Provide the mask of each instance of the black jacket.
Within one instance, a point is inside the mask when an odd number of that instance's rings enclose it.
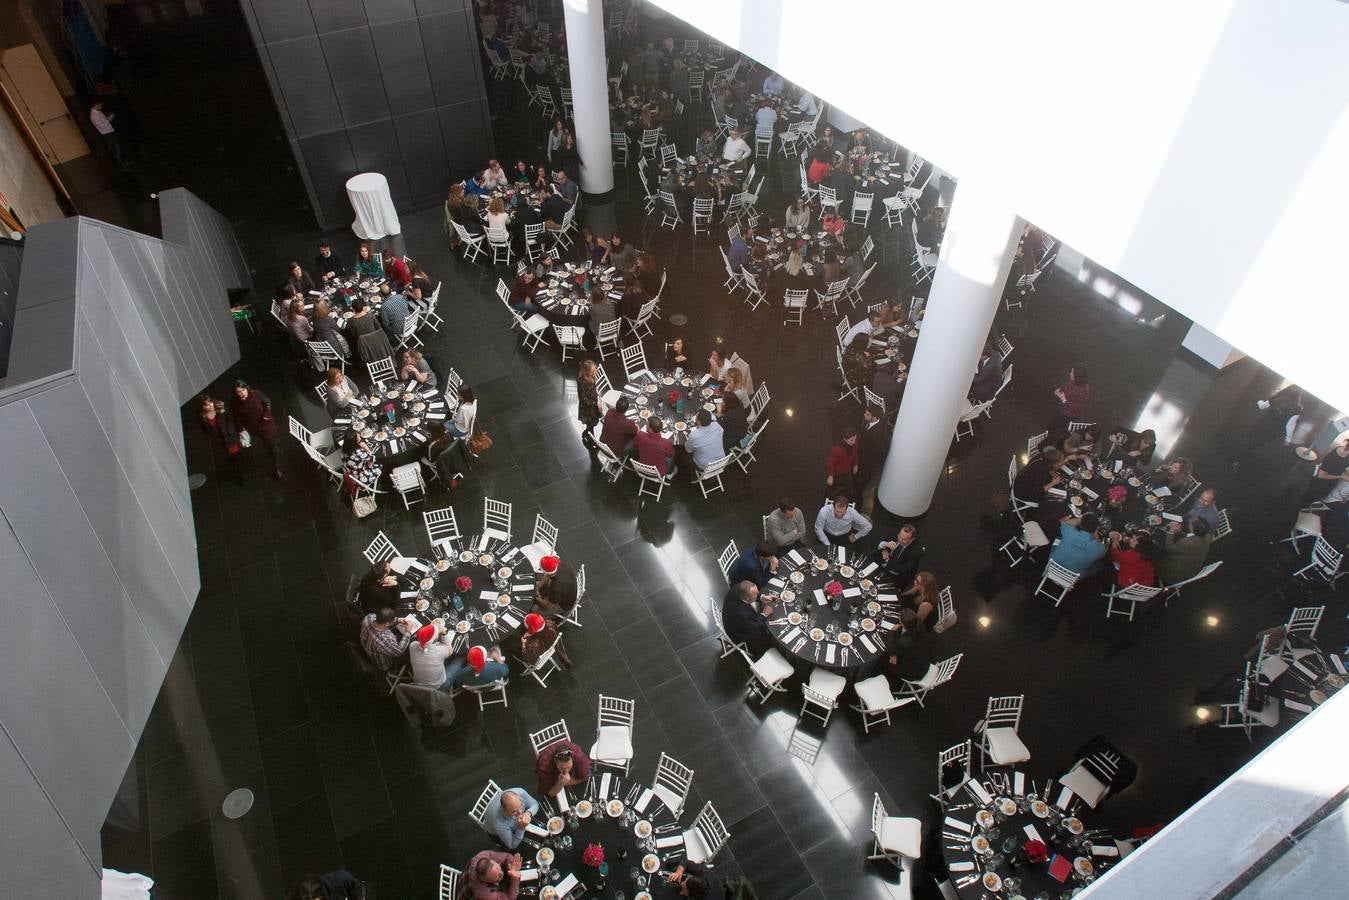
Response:
[[[723,600],[723,620],[726,631],[733,641],[747,645],[752,656],[757,657],[772,646],[772,640],[765,618],[750,605],[742,601],[733,587]]]
[[[884,570],[894,576],[897,588],[902,591],[908,588],[912,583],[919,569],[925,549],[917,539],[906,546],[898,545],[891,551],[889,559],[884,564]]]
[[[316,254],[314,261],[314,273],[316,278],[321,281],[324,274],[330,271],[339,277],[347,274],[348,270],[340,255],[335,251],[331,251],[329,256],[325,258],[320,254]]]

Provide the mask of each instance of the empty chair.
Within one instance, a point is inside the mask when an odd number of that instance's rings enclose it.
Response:
[[[1020,738],[1018,732],[1024,695],[989,697],[985,718],[976,725],[975,732],[979,739],[981,767],[1013,765],[1031,759],[1031,754]]]
[[[718,565],[729,588],[730,584],[729,573],[739,554],[735,541],[731,539],[718,557]]]
[[[613,162],[627,167],[630,141],[626,133],[622,132],[611,132],[611,143]]]
[[[695,198],[692,203],[692,225],[694,234],[705,233],[710,233],[714,205],[713,198]]]
[[[698,814],[691,829],[684,832],[684,844],[685,856],[690,862],[707,863],[713,860],[730,838],[719,816],[709,800]]]
[[[922,707],[924,698],[933,689],[949,681],[953,676],[964,653],[947,658],[939,663],[930,664],[928,670],[921,678],[914,681],[905,680],[899,695],[913,697]]]
[[[859,703],[852,708],[861,714],[865,733],[869,733],[869,729],[872,725],[891,724],[890,712],[917,699],[917,695],[900,698],[895,696],[885,675],[876,675],[853,684]]]
[[[785,289],[783,304],[786,314],[784,324],[795,324],[799,326],[803,325],[803,320],[808,301],[809,289]]]
[[[558,532],[558,528],[538,513],[535,523],[532,543],[521,548],[521,552],[528,560],[533,570],[539,571],[542,558],[546,556],[555,555]]]
[[[560,741],[570,741],[569,729],[564,718],[540,730],[530,733],[529,737],[536,756],[545,748]]]
[[[563,362],[567,360],[569,353],[581,354],[584,349],[584,339],[585,329],[579,326],[553,324],[552,328],[559,344]]]
[[[693,770],[662,751],[651,787],[654,795],[677,817],[681,816],[694,773]]]
[[[373,383],[378,383],[386,380],[391,379],[395,376],[396,370],[392,358],[387,358],[378,359],[367,363],[367,368],[370,379]]]
[[[373,565],[379,562],[393,559],[402,555],[383,531],[380,531],[364,550],[364,556]]]
[[[600,694],[598,701],[598,721],[596,742],[590,748],[590,756],[594,763],[619,769],[626,775],[634,755],[633,742],[633,729],[635,701]]]
[[[774,693],[786,692],[783,682],[794,674],[793,666],[775,649],[769,648],[760,657],[749,662],[751,675],[747,685],[748,692],[757,699],[761,705]]]
[[[1326,606],[1318,606],[1316,607],[1297,607],[1293,609],[1286,624],[1286,631],[1290,634],[1296,634],[1304,638],[1308,641],[1314,641]]]
[[[454,511],[451,507],[441,509],[424,511],[423,516],[427,536],[430,545],[438,556],[445,557],[452,553],[452,541],[459,539],[460,535]]]
[[[1255,679],[1250,661],[1247,661],[1237,703],[1222,703],[1223,719],[1217,724],[1221,728],[1242,728],[1250,741],[1255,726],[1272,727],[1277,725],[1280,719],[1280,702],[1278,696],[1257,694]]]
[[[1073,588],[1081,577],[1080,573],[1074,572],[1051,560],[1047,564],[1040,582],[1035,591],[1035,595],[1045,595],[1054,601],[1055,607],[1059,606],[1064,598]]]
[[[838,698],[847,685],[847,679],[836,673],[817,667],[813,667],[807,683],[802,685],[803,703],[799,718],[809,715],[819,720],[822,726],[827,726],[833,710],[838,707]]]
[[[1305,538],[1319,536],[1322,532],[1322,521],[1320,513],[1324,512],[1327,508],[1323,503],[1316,502],[1299,511],[1299,512],[1287,538],[1282,541],[1293,544],[1296,550],[1298,542]]]
[[[952,595],[951,586],[947,585],[940,590],[938,600],[937,619],[933,626],[932,631],[938,634],[943,633],[956,624],[957,618]]]
[[[426,495],[426,485],[423,479],[420,462],[412,462],[391,469],[389,473],[391,484],[400,496],[405,505],[405,509],[409,509],[413,503],[425,501]]]
[[[636,343],[622,349],[620,355],[628,382],[630,382],[641,376],[649,375],[649,369],[646,362],[642,343]]]
[[[508,706],[508,697],[506,691],[507,678],[502,678],[485,685],[466,685],[462,689],[475,696],[481,713],[487,705],[499,705]]]
[[[503,501],[499,501],[489,498],[484,498],[483,526],[485,534],[490,538],[504,540],[509,540],[511,535],[512,521],[512,503]]]
[[[855,192],[852,199],[850,223],[864,226],[868,224],[874,197],[874,193]]]
[[[729,453],[721,458],[711,462],[697,472],[696,482],[700,489],[704,498],[719,490],[724,490],[721,476],[734,457]]]
[[[1135,584],[1120,589],[1117,584],[1112,583],[1110,590],[1102,595],[1108,599],[1106,613],[1107,617],[1118,615],[1132,621],[1139,606],[1146,603],[1161,593],[1164,588]]]
[[[1309,579],[1314,576],[1333,586],[1348,573],[1341,571],[1344,553],[1336,550],[1323,536],[1318,534],[1312,550],[1311,561],[1293,573],[1296,578]]]
[[[1109,751],[1099,751],[1076,761],[1068,771],[1058,779],[1060,784],[1069,790],[1094,810],[1106,796],[1119,768],[1120,762],[1119,754]]]
[[[595,343],[602,360],[607,358],[608,353],[615,353],[619,352],[620,331],[623,323],[621,319],[617,318],[610,321],[602,323],[595,332]]]
[[[662,213],[661,227],[673,230],[683,223],[678,206],[672,193],[661,188],[656,194],[660,201],[659,205]]]
[[[873,795],[872,823],[873,849],[868,860],[887,860],[899,866],[903,860],[915,860],[921,857],[921,821],[915,818],[888,816],[878,793]]]

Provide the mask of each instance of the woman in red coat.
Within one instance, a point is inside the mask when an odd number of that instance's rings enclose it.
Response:
[[[1150,534],[1143,532],[1131,535],[1122,535],[1117,532],[1112,532],[1110,554],[1118,569],[1117,580],[1119,588],[1126,588],[1135,584],[1151,587],[1156,585],[1156,576],[1153,558],[1155,554],[1154,547]]]
[[[400,293],[413,279],[409,268],[399,253],[389,252],[384,255],[384,268],[385,276]]]
[[[273,478],[278,480],[282,478],[276,446],[277,427],[271,409],[271,402],[260,390],[252,389],[244,380],[237,380],[235,386],[231,409],[237,428],[248,432],[252,441],[261,441],[267,450],[273,466]]]
[[[844,429],[838,441],[832,446],[827,463],[827,485],[829,489],[826,493],[832,497],[841,493],[850,496],[856,496],[853,490],[853,480],[858,471],[859,461],[858,439],[856,429],[850,426]]]

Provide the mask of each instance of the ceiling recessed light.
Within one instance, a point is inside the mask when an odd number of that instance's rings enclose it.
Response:
[[[1211,614],[1206,616],[1205,623],[1208,627],[1217,627],[1220,623],[1220,618]]]
[[[786,416],[791,417],[795,414],[791,407],[786,407],[785,412]]]
[[[1195,709],[1195,717],[1200,721],[1208,721],[1212,716],[1212,710],[1205,706],[1200,706]]]
[[[988,616],[980,616],[977,620],[980,626],[984,628],[988,628],[991,624],[991,618]]]

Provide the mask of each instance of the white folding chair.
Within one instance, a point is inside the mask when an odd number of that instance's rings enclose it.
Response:
[[[536,756],[545,748],[560,741],[570,741],[569,731],[565,719],[562,719],[544,728],[529,734],[530,741]]]
[[[1326,606],[1317,607],[1297,607],[1292,610],[1286,625],[1286,631],[1290,634],[1297,634],[1313,642]]]
[[[1048,432],[1046,431],[1027,439],[1026,459],[1028,463],[1039,458],[1041,449],[1047,441],[1048,437]]]
[[[547,336],[551,322],[540,313],[534,313],[527,319],[507,304],[507,309],[512,318],[512,327],[517,327],[521,330],[523,337],[522,346],[532,354],[542,345],[547,343]]]
[[[835,190],[831,187],[822,183],[817,190],[818,198],[821,208],[822,216],[825,208],[832,207],[837,214],[840,204]]]
[[[646,495],[653,496],[657,502],[661,499],[663,488],[671,482],[673,473],[662,476],[653,465],[645,464],[633,459],[628,464],[639,477],[639,498]]]
[[[769,648],[756,659],[750,660],[750,678],[747,683],[747,691],[758,700],[761,706],[772,694],[785,692],[784,682],[794,674],[794,667],[775,649]]]
[[[747,418],[751,426],[762,413],[771,399],[765,382],[761,382],[751,398],[750,406]]]
[[[626,378],[630,382],[640,376],[650,374],[645,358],[643,345],[639,342],[622,349],[620,355],[624,368]]]
[[[710,228],[714,207],[714,202],[712,198],[695,198],[692,203],[692,226],[694,235],[710,233]]]
[[[981,771],[990,765],[999,766],[1013,765],[1030,760],[1031,755],[1018,735],[1024,695],[990,697],[987,702],[986,715],[975,727],[975,733],[979,740]]]
[[[452,541],[460,539],[460,533],[453,508],[446,507],[438,510],[426,510],[423,514],[425,528],[429,543],[436,555],[447,558],[452,552]]]
[[[736,289],[743,286],[743,273],[735,270],[731,266],[725,248],[719,248],[722,257],[725,270],[728,276],[723,285],[724,288],[728,293],[733,295]],[[734,231],[737,235],[739,232],[739,225],[732,225],[727,234],[733,239],[729,232]]]
[[[850,397],[855,400],[859,400],[859,395],[858,388],[850,383],[848,379],[846,370],[843,364],[841,347],[835,346],[836,363],[840,378],[841,390],[838,400],[841,401],[846,397]]]
[[[850,223],[859,225],[866,226],[870,216],[875,192],[855,192],[852,199]]]
[[[540,570],[541,561],[543,557],[555,554],[558,533],[559,529],[540,514],[536,514],[532,543],[521,548],[521,552],[529,562],[532,569],[536,572]]]
[[[851,708],[861,715],[865,733],[869,735],[869,729],[874,725],[891,724],[890,712],[915,701],[916,696],[896,697],[891,688],[885,675],[876,675],[853,684],[859,702]]]
[[[345,365],[345,360],[332,346],[329,342],[313,340],[304,342],[311,363],[318,372],[325,372],[334,365],[344,371]]]
[[[658,156],[660,143],[661,132],[660,128],[652,128],[650,129],[644,129],[640,139],[640,149],[643,156],[649,157],[654,159]]]
[[[678,206],[672,193],[663,189],[658,189],[657,195],[662,213],[662,220],[660,224],[662,228],[668,227],[673,230],[683,223]]]
[[[940,590],[938,598],[938,616],[932,630],[938,634],[943,633],[955,625],[957,621],[957,615],[954,605],[951,586],[947,585]]]
[[[827,308],[832,315],[838,315],[837,306],[838,300],[843,297],[847,289],[849,279],[845,278],[827,283],[824,291],[815,288],[816,304],[816,309],[823,312]]]
[[[485,685],[466,685],[462,689],[475,696],[481,713],[489,705],[499,705],[508,706],[508,697],[506,692],[507,678],[502,678]]]
[[[494,265],[504,264],[508,266],[513,258],[513,254],[509,232],[505,228],[499,229],[490,229],[486,229],[487,242],[492,252],[492,260]]]
[[[862,386],[863,402],[863,406],[871,409],[876,412],[879,418],[884,419],[886,415],[886,409],[884,398],[872,391],[870,387]]]
[[[369,376],[372,383],[379,383],[391,379],[395,376],[396,370],[392,358],[386,357],[366,364]]]
[[[1002,362],[1006,363],[1014,348],[1006,336],[1000,334],[996,344],[998,352]]]
[[[987,401],[973,404],[966,399],[962,398],[962,411],[959,417],[956,430],[956,440],[958,441],[965,436],[974,436],[974,422],[981,417],[988,416],[996,397]]]
[[[460,222],[452,222],[463,247],[464,258],[470,263],[475,261],[480,257],[485,257],[486,253],[483,247],[486,237],[482,234],[472,235]]]
[[[616,318],[610,321],[602,323],[595,332],[596,347],[602,360],[607,359],[606,348],[612,353],[620,351],[619,342],[622,319]]]
[[[856,284],[851,284],[845,290],[845,295],[849,301],[851,306],[855,307],[859,303],[865,303],[861,291],[868,281],[876,267],[880,263],[874,263],[868,267],[858,279]]]
[[[1294,577],[1310,580],[1308,571],[1333,587],[1348,573],[1341,571],[1344,553],[1335,549],[1323,536],[1317,535],[1315,544],[1313,545],[1310,562],[1293,573]]]
[[[455,900],[459,899],[461,880],[463,875],[461,871],[440,863],[440,872],[438,896],[438,900]]]
[[[743,472],[748,474],[749,465],[758,460],[754,455],[753,450],[767,425],[772,419],[764,419],[757,428],[749,433],[747,442],[741,446],[733,448],[730,455]]]
[[[633,334],[639,341],[644,337],[654,335],[649,323],[656,315],[659,302],[659,295],[646,301],[640,306],[637,318],[628,320]]]
[[[633,745],[635,701],[601,694],[598,699],[598,721],[596,742],[590,747],[590,757],[594,763],[618,769],[627,775],[634,753]]]
[[[792,324],[802,326],[805,312],[807,307],[809,293],[809,289],[785,289],[783,303],[786,314],[783,325]]]
[[[1232,533],[1233,529],[1230,520],[1228,510],[1220,508],[1217,512],[1217,526],[1212,539],[1214,541],[1218,540]]]
[[[471,819],[492,837],[496,837],[495,833],[490,830],[486,824],[485,817],[486,812],[493,799],[503,791],[493,780],[488,779],[486,785],[472,806],[469,814]]]
[[[371,565],[398,557],[402,555],[384,532],[380,531],[362,553]]]
[[[939,753],[937,763],[937,791],[930,796],[944,809],[960,788],[971,780],[971,740],[966,740]],[[946,770],[954,765],[959,765],[960,774],[953,784],[947,784]]]
[[[721,477],[724,471],[731,462],[734,457],[729,453],[719,459],[713,461],[697,472],[696,481],[705,499],[712,493],[725,489]]]
[[[695,820],[692,828],[684,833],[684,842],[685,856],[690,862],[709,863],[729,841],[729,834],[709,800],[704,806]]]
[[[1205,565],[1198,573],[1190,578],[1174,584],[1164,585],[1163,589],[1166,593],[1166,599],[1167,603],[1174,597],[1179,597],[1183,587],[1205,579],[1222,565],[1222,561],[1220,560]]]
[[[1107,617],[1116,615],[1125,617],[1128,621],[1132,621],[1140,604],[1145,604],[1162,592],[1163,588],[1137,584],[1120,589],[1117,584],[1112,583],[1110,589],[1101,595],[1108,599],[1106,613]]]
[[[485,534],[490,538],[505,540],[509,540],[511,536],[512,524],[512,503],[505,501],[498,501],[491,498],[484,498],[483,525]]]
[[[1287,538],[1282,539],[1282,542],[1291,543],[1296,550],[1299,541],[1305,538],[1319,536],[1322,532],[1322,521],[1321,514],[1327,511],[1328,507],[1318,501],[1299,511],[1294,524]]]
[[[773,139],[775,134],[773,125],[756,126],[755,133],[755,159],[761,158],[766,159],[771,156]]]
[[[1081,574],[1068,569],[1053,560],[1049,560],[1044,571],[1042,578],[1034,593],[1035,597],[1042,594],[1053,600],[1055,607],[1058,607],[1080,578]],[[1046,591],[1046,584],[1054,586]],[[1055,586],[1059,589],[1056,595],[1054,591]]]
[[[886,860],[900,866],[904,860],[916,860],[922,856],[921,840],[922,822],[915,818],[888,816],[878,793],[874,793],[872,817],[873,852],[867,856],[871,861]]]
[[[864,264],[870,257],[874,251],[875,244],[873,239],[869,234],[862,245],[861,251]]]
[[[752,273],[746,272],[742,269],[740,277],[742,285],[746,288],[747,294],[744,302],[750,307],[751,311],[757,310],[759,306],[765,304],[767,300],[756,278]]]
[[[1074,765],[1059,779],[1060,784],[1093,810],[1103,801],[1118,770],[1120,759],[1118,754],[1104,750],[1075,761]],[[1071,800],[1061,797],[1058,806],[1065,807],[1071,805]]]
[[[729,572],[739,555],[739,553],[734,540],[731,539],[718,557],[718,565],[729,588],[730,584]]]
[[[718,640],[722,651],[719,657],[723,659],[738,651],[748,661],[748,646],[734,641],[725,630],[722,605],[713,599],[709,599],[710,606]]]
[[[817,667],[813,667],[808,682],[802,685],[803,705],[797,721],[807,715],[819,720],[822,727],[826,727],[833,711],[838,708],[838,698],[847,685],[847,679],[836,673]]]
[[[552,328],[559,345],[563,362],[567,361],[570,353],[580,354],[584,352],[584,339],[585,329],[579,326],[553,324]]]
[[[547,687],[547,678],[561,669],[555,658],[555,654],[562,640],[562,636],[560,632],[551,645],[543,651],[534,663],[530,664],[526,663],[522,674],[531,675],[542,687]]]
[[[1243,728],[1248,740],[1252,740],[1252,733],[1255,726],[1272,727],[1278,724],[1280,717],[1280,704],[1278,696],[1271,694],[1265,695],[1258,706],[1253,708],[1254,699],[1251,695],[1259,693],[1251,663],[1247,661],[1237,703],[1221,703],[1223,717],[1217,726],[1221,728]]]
[[[651,787],[652,792],[676,818],[681,815],[694,774],[694,770],[684,765],[662,751]]]
[[[398,493],[405,505],[405,509],[409,509],[413,503],[424,501],[426,496],[426,486],[421,473],[421,466],[417,461],[392,468],[389,473],[391,484]],[[412,500],[413,495],[419,492],[421,496]]]
[[[935,664],[930,664],[927,672],[919,679],[915,681],[905,680],[899,692],[900,696],[911,697],[918,702],[921,707],[928,692],[937,687],[951,680],[963,656],[962,652]]]

